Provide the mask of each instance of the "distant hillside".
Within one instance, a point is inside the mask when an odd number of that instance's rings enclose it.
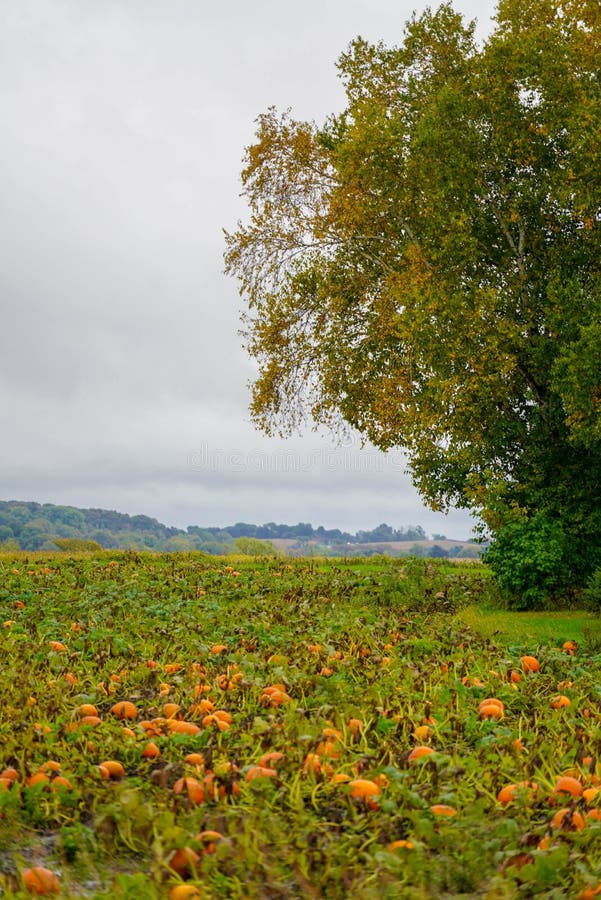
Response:
[[[322,545],[315,541],[295,541],[287,539],[275,539],[270,542],[287,556],[341,556],[346,557],[384,555],[397,557],[407,556],[478,559],[482,551],[480,545],[470,541],[458,541],[447,539],[432,540],[424,539],[413,541],[343,543]]]
[[[268,541],[284,552],[296,555],[314,554],[327,555],[367,555],[384,552],[396,555],[414,552],[418,555],[453,556],[478,556],[478,547],[474,543],[449,541],[444,535],[433,535],[430,541],[421,525],[397,529],[385,524],[369,531],[362,531],[352,534],[335,529],[315,528],[306,522],[293,525],[270,523],[262,525],[239,523],[225,528],[190,526],[185,530],[164,525],[155,519],[144,515],[130,515],[109,510],[87,509],[26,501],[0,501],[0,549],[51,550],[68,547],[69,541],[86,541],[107,549],[144,549],[158,551],[181,551],[200,550],[212,554],[235,553],[237,540],[244,547],[243,539]]]

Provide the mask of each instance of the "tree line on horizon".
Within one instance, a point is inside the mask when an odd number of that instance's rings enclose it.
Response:
[[[429,537],[420,525],[396,529],[384,523],[371,530],[359,530],[354,534],[337,529],[315,528],[309,523],[290,525],[271,522],[261,525],[240,522],[224,528],[217,526],[202,527],[194,525],[184,529],[165,525],[154,518],[144,515],[133,515],[95,508],[88,509],[27,501],[0,501],[0,550],[28,550],[85,549],[80,542],[85,542],[89,549],[133,549],[175,552],[198,550],[216,555],[235,552],[250,552],[276,548],[268,542],[283,539],[295,541],[291,552],[306,550],[310,543],[314,552],[343,551],[347,555],[362,555],[361,546],[365,544],[387,544],[402,542],[415,546],[410,549],[422,555],[431,550],[435,556],[479,554],[475,546],[466,548],[460,544],[450,552],[439,546],[425,549],[421,543]],[[436,534],[431,537],[437,541],[447,540],[444,535]]]

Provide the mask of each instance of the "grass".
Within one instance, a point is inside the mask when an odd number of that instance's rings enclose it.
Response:
[[[483,637],[509,644],[528,642],[537,645],[546,645],[561,646],[565,640],[573,640],[582,646],[597,652],[601,649],[601,622],[599,615],[581,610],[550,612],[521,612],[493,609],[486,609],[476,605],[470,605],[457,614],[456,621],[458,626],[465,625]]]

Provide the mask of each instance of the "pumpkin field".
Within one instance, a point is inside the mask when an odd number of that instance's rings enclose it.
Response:
[[[490,601],[495,587],[481,564],[454,565],[441,560],[342,560],[211,558],[196,554],[105,553],[79,555],[21,554],[0,557],[0,897],[171,898],[367,898],[590,898],[601,892],[601,653],[595,641],[574,640],[566,618],[563,631],[545,642],[482,635],[461,619],[461,611]]]

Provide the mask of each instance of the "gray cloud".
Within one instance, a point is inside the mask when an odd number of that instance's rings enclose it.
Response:
[[[472,520],[460,511],[445,519],[425,511],[405,475],[367,449],[351,448],[352,463],[332,462],[330,441],[312,433],[287,442],[268,441],[249,426],[246,385],[254,370],[240,348],[237,287],[222,276],[222,227],[232,227],[244,210],[237,193],[242,148],[253,140],[254,118],[272,104],[292,107],[296,116],[320,119],[343,103],[334,60],[356,34],[395,43],[414,3],[391,4],[388,0],[308,0],[302,5],[264,0],[251,4],[230,0],[217,5],[179,0],[105,0],[11,0],[0,8],[0,116],[4,127],[0,155],[0,298],[3,322],[0,331],[0,496],[109,507],[156,516],[171,524],[224,524],[236,520],[301,520],[346,528],[368,527],[384,520],[467,534]],[[494,3],[464,1],[456,6],[486,25]],[[208,471],[189,465],[190,455],[200,447],[220,463]],[[313,463],[285,470],[275,464],[288,453]],[[237,448],[247,458],[244,467],[232,460]]]

